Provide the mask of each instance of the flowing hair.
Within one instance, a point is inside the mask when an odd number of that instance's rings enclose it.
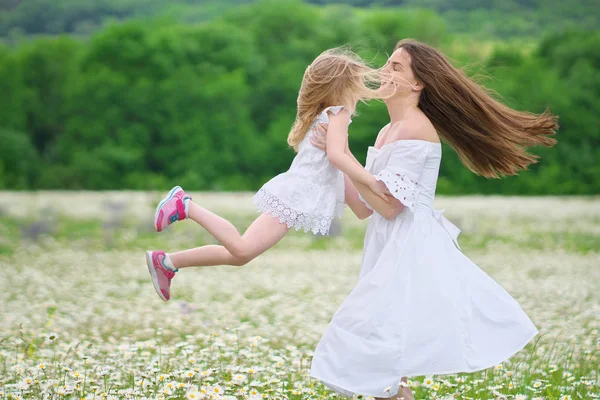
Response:
[[[303,78],[297,101],[297,115],[287,139],[288,144],[296,150],[314,123],[317,117],[326,107],[340,105],[344,106],[352,112],[357,101],[364,101],[382,97],[377,89],[380,82],[380,72],[371,68],[357,55],[346,48],[341,47],[328,50],[320,54],[306,69]]]
[[[492,97],[493,92],[479,85],[469,78],[460,70],[454,67],[450,63],[438,50],[416,40],[406,39],[397,43],[394,50],[402,48],[410,55],[412,69],[415,76],[424,85],[419,100],[419,107],[430,120],[441,137],[445,141],[457,152],[462,162],[474,173],[490,178],[516,174],[520,170],[527,169],[528,165],[537,162],[538,157],[527,152],[527,147],[541,145],[549,147],[555,144],[556,140],[548,136],[555,134],[558,127],[557,118],[546,109],[541,115],[512,109]]]

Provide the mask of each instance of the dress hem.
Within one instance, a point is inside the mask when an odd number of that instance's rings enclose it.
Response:
[[[345,203],[338,201],[335,206],[332,215],[327,215],[311,214],[296,210],[285,202],[262,187],[253,197],[252,200],[258,212],[265,213],[279,220],[279,222],[285,224],[290,229],[294,228],[297,231],[303,230],[306,233],[311,232],[314,234],[328,235],[332,224],[333,220],[343,218]]]
[[[472,369],[462,369],[456,370],[431,372],[431,371],[408,374],[400,374],[403,375],[395,379],[400,379],[403,377],[428,376],[447,375],[462,373],[471,373],[481,371],[502,363],[512,357],[526,346],[539,332],[536,327],[534,333],[528,337],[528,339],[520,344],[515,351],[510,351],[508,356],[504,357],[500,360],[492,363],[487,364],[483,367],[479,367]],[[324,385],[339,394],[349,397],[351,397],[355,394],[359,394],[369,396],[381,397],[381,393],[373,394],[351,391],[338,386],[331,382],[332,379],[324,380],[310,373],[309,376],[320,381]],[[391,397],[395,396],[399,390],[400,384],[389,385],[391,387],[395,387],[394,392],[390,391]]]

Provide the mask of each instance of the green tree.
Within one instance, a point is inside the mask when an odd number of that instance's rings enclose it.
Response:
[[[0,47],[0,138],[4,144],[0,152],[0,188],[163,189],[176,181],[190,189],[223,190],[256,189],[266,180],[287,169],[294,154],[285,141],[296,115],[296,98],[306,66],[324,49],[349,44],[376,67],[381,66],[399,38],[415,37],[441,48],[474,75],[482,70],[492,75],[482,82],[497,91],[502,101],[514,108],[540,113],[548,107],[561,118],[557,147],[532,149],[542,160],[518,176],[500,180],[480,179],[461,164],[455,153],[445,146],[438,188],[440,193],[567,194],[599,193],[600,189],[600,81],[600,40],[597,32],[569,31],[548,36],[540,42],[492,42],[452,35],[445,20],[431,11],[399,9],[362,10],[342,5],[323,7],[311,6],[296,0],[264,0],[226,13],[221,17],[193,26],[166,19],[138,20],[109,25],[84,42],[65,37],[42,38]],[[375,101],[359,107],[349,132],[352,149],[362,161],[387,117],[385,104]],[[138,7],[141,0],[106,0],[85,6],[78,0],[59,4],[71,10],[114,6],[132,15],[150,16],[163,6],[154,0],[141,12]],[[533,10],[539,5],[515,0],[501,7],[504,12],[515,6]],[[16,7],[17,14],[1,14],[0,27],[27,8]],[[43,0],[31,0],[46,7],[57,7]],[[493,3],[486,12],[500,12]],[[382,1],[376,4],[389,5],[394,2]],[[44,20],[46,24],[66,22]],[[183,6],[194,7],[192,0]]]
[[[26,90],[23,81],[23,71],[17,60],[13,53],[7,47],[0,45],[0,128],[7,128],[22,131],[26,131],[26,113],[25,108]]]
[[[49,149],[57,138],[62,134],[67,117],[65,106],[67,102],[67,90],[70,79],[74,79],[74,74],[80,47],[79,43],[67,37],[61,37],[54,39],[44,38],[25,44],[19,48],[17,56],[25,89],[24,94],[26,117],[26,131],[30,134],[30,139],[39,153],[46,157],[52,158]]]
[[[0,189],[34,189],[37,175],[40,167],[38,154],[26,135],[21,132],[0,128],[0,159]]]

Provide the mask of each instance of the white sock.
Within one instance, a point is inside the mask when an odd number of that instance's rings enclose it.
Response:
[[[177,272],[178,270],[174,265],[170,258],[170,255],[167,253],[165,253],[165,257],[163,261],[163,265],[167,268],[174,272]]]
[[[189,198],[185,198],[183,201],[184,207],[184,211],[186,218],[189,218],[188,207],[189,207],[189,203],[191,199]]]

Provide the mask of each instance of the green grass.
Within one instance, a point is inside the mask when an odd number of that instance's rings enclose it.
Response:
[[[0,216],[0,255],[11,255],[21,242],[36,242],[43,245],[45,239],[52,238],[53,242],[68,243],[75,247],[84,247],[95,250],[110,250],[153,249],[175,244],[179,248],[191,247],[218,243],[205,230],[197,226],[173,226],[169,230],[157,235],[150,223],[144,223],[137,221],[124,221],[108,222],[97,219],[81,219],[64,216],[46,220],[23,219],[12,217]],[[467,252],[471,250],[484,250],[499,243],[509,245],[521,249],[562,249],[569,252],[584,254],[600,252],[600,239],[596,233],[567,230],[557,231],[538,231],[531,221],[522,220],[523,231],[517,236],[508,232],[496,232],[488,231],[481,233],[461,232],[459,239],[462,248]],[[365,224],[342,224],[340,236],[316,236],[292,230],[276,248],[294,247],[309,251],[322,251],[332,249],[347,249],[358,250],[362,249],[364,238]],[[257,215],[226,216],[242,233],[251,223]],[[26,233],[42,224],[42,232],[38,235]],[[569,229],[567,224],[564,229]]]

